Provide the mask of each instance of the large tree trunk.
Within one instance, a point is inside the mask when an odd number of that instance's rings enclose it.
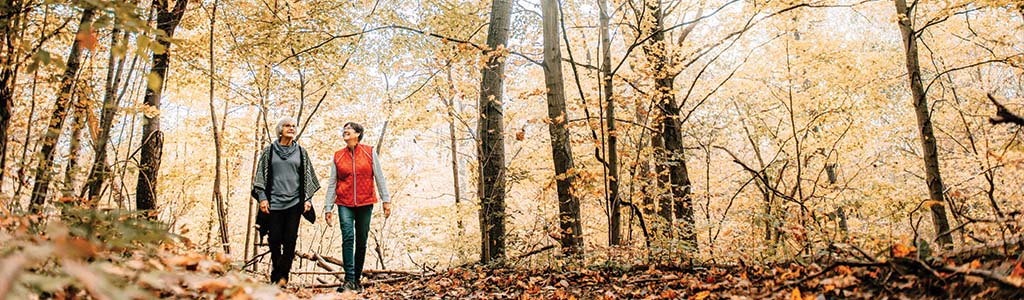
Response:
[[[494,260],[499,260],[505,256],[505,168],[503,114],[503,83],[505,63],[505,57],[498,48],[506,48],[511,18],[511,0],[492,0],[492,4],[487,39],[487,46],[489,50],[484,52],[488,64],[483,68],[480,92],[478,134],[480,141],[479,151],[480,185],[479,193],[481,208],[481,232],[483,241],[481,257],[481,263],[488,263]]]
[[[907,69],[911,90],[923,151],[923,157],[925,165],[925,177],[929,193],[929,197],[932,202],[931,209],[934,227],[937,235],[936,240],[943,245],[952,245],[949,225],[945,210],[944,202],[943,184],[940,173],[936,141],[932,126],[927,100],[921,80],[921,75],[916,42],[917,35],[915,32],[905,0],[894,0],[900,29],[904,43]]]
[[[562,75],[558,0],[543,0],[541,6],[543,21],[543,32],[545,81],[547,90],[548,116],[550,120],[549,130],[559,203],[559,220],[561,232],[561,246],[564,253],[571,255],[583,254],[582,231],[580,221],[580,200],[573,194],[572,187],[576,177],[569,173],[574,166],[568,129],[566,127],[568,117],[566,109],[564,90],[564,81]]]
[[[58,139],[62,133],[69,107],[72,91],[80,66],[80,60],[82,49],[79,39],[77,37],[73,42],[67,58],[66,68],[62,78],[54,109],[49,120],[48,127],[41,137],[42,148],[40,152],[42,155],[37,166],[35,180],[30,204],[33,212],[40,212],[47,196],[50,182],[53,175],[53,155]],[[91,21],[95,13],[95,8],[89,7],[84,10],[79,23],[76,37],[86,35],[87,30],[91,30]]]
[[[606,164],[608,172],[608,192],[607,196],[609,219],[608,229],[609,245],[621,245],[621,216],[619,192],[617,143],[615,117],[615,108],[611,68],[609,26],[610,17],[607,12],[607,5],[605,0],[598,0],[601,55],[601,69],[600,73],[602,85],[602,91],[605,102],[605,117],[608,135],[607,141]]]
[[[210,83],[209,95],[211,123],[213,129],[215,149],[215,178],[213,186],[213,199],[216,203],[222,244],[225,252],[230,254],[230,247],[226,217],[225,206],[222,191],[221,192],[222,146],[221,133],[219,129],[215,109],[214,100],[215,88],[214,75],[216,72],[214,54],[214,39],[215,19],[219,0],[214,0],[211,11],[210,20],[209,45],[209,60],[210,66],[209,85]],[[301,117],[301,108],[300,110],[300,119]]]
[[[123,69],[125,60],[125,54],[117,55],[114,51],[110,51],[108,62],[103,106],[101,112],[100,127],[94,142],[94,154],[93,164],[88,177],[86,187],[88,194],[87,200],[91,203],[98,203],[104,183],[111,170],[107,162],[107,145],[110,139],[110,131],[115,117],[120,104],[115,94],[121,83]],[[117,46],[121,40],[127,40],[128,35],[127,31],[119,38],[121,31],[116,20],[111,35],[111,49]]]
[[[169,67],[169,61],[171,46],[171,39],[176,28],[183,16],[188,0],[177,0],[172,10],[168,10],[169,0],[156,0],[153,4],[157,14],[157,27],[167,35],[157,37],[158,42],[164,49],[163,53],[154,53],[152,66],[143,103],[148,107],[159,109],[161,105],[161,96]],[[163,137],[160,128],[160,114],[145,116],[143,123],[141,156],[139,168],[139,174],[136,187],[136,210],[151,210],[156,208],[156,197],[157,179],[162,153]]]
[[[667,158],[665,162],[669,171],[669,180],[672,197],[672,207],[675,223],[679,223],[681,231],[678,236],[691,250],[696,251],[697,247],[692,205],[691,190],[691,183],[688,174],[682,137],[680,108],[675,98],[674,91],[674,81],[677,74],[669,71],[670,67],[667,48],[667,42],[664,30],[664,13],[659,2],[653,2],[648,5],[654,17],[654,32],[648,52],[655,64],[656,101],[661,114],[660,123]],[[660,213],[667,217],[668,213],[663,211]],[[693,29],[691,25],[684,34]],[[662,205],[663,209],[668,205]]]

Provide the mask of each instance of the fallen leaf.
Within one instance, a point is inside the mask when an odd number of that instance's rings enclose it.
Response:
[[[698,292],[695,296],[690,299],[697,300],[702,300],[710,296],[710,291],[705,290],[705,291]]]

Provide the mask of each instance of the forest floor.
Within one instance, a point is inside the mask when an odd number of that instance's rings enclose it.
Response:
[[[869,263],[849,261],[837,261],[828,265],[810,264],[791,264],[768,267],[723,267],[701,268],[697,271],[660,268],[647,268],[624,271],[608,271],[588,269],[575,270],[456,268],[430,275],[374,285],[357,294],[353,292],[338,293],[331,289],[290,288],[286,291],[297,298],[328,299],[620,299],[924,299],[930,298],[941,299],[1019,299],[1023,298],[1020,260],[1005,257],[984,262],[976,261],[960,264],[951,261],[937,269],[925,260],[904,257],[882,262]]]
[[[327,299],[642,299],[970,299],[1024,299],[1024,271],[1022,267],[1021,238],[921,258],[924,252],[912,247],[896,245],[883,257],[872,257],[861,251],[852,259],[819,259],[818,263],[791,263],[768,266],[748,266],[742,263],[731,266],[697,267],[683,269],[664,266],[636,266],[628,268],[573,268],[567,267],[540,269],[467,267],[449,269],[420,276],[412,274],[373,274],[368,287],[359,293],[350,292],[338,293],[332,289],[291,287],[284,290],[291,296],[298,298]]]
[[[831,256],[773,265],[738,263],[731,265],[681,267],[675,266],[563,266],[544,268],[494,268],[478,266],[462,267],[423,273],[395,271],[367,272],[364,291],[339,293],[327,282],[312,286],[293,283],[282,289],[264,282],[264,274],[252,274],[239,270],[240,265],[224,255],[203,253],[187,239],[162,234],[159,225],[131,215],[67,212],[63,222],[51,222],[43,229],[32,227],[39,222],[34,216],[0,216],[0,299],[139,299],[162,298],[187,299],[663,299],[969,299],[1024,299],[1023,237],[1019,235],[982,245],[934,254],[908,246],[895,245],[883,254],[870,254],[847,245],[835,245]],[[300,253],[304,259],[314,258],[326,273],[334,274],[335,259]]]

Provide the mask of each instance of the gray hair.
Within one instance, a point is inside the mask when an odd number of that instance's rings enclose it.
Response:
[[[280,138],[282,134],[284,124],[290,122],[297,125],[297,121],[292,117],[284,117],[279,120],[275,126],[275,131],[276,137]]]

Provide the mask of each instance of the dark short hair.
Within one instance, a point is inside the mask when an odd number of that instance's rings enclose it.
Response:
[[[358,132],[358,140],[361,142],[363,138],[364,134],[364,128],[361,124],[353,122],[346,122],[348,123],[344,124],[343,128],[349,127],[353,129],[357,134]]]

